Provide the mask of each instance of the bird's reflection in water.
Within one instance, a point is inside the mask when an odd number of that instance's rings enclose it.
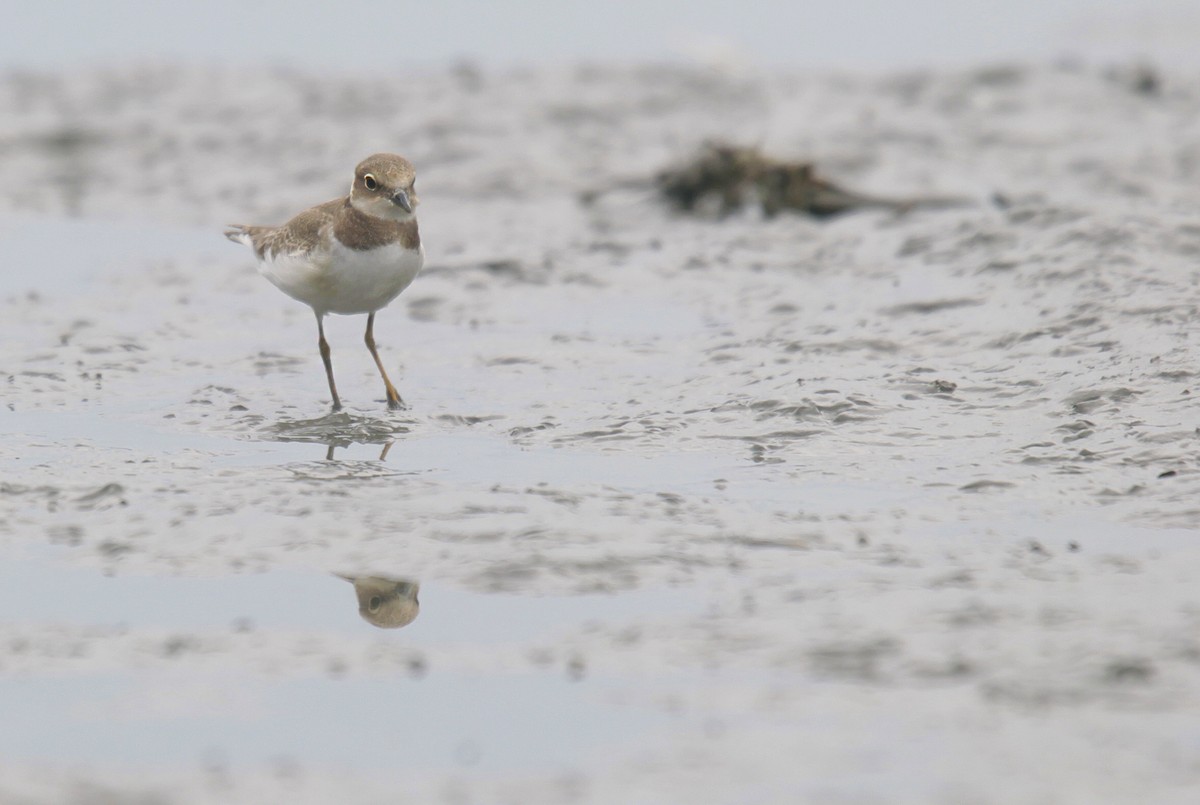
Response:
[[[348,445],[341,443],[330,443],[327,448],[325,459],[327,461],[333,461],[335,458],[335,449],[339,447],[345,447]],[[395,440],[384,443],[381,452],[377,461],[386,461],[388,454],[395,442]]]
[[[360,616],[369,623],[379,628],[399,628],[410,624],[419,614],[419,603],[418,598],[419,584],[412,581],[374,576],[348,576],[339,574],[339,577],[353,583],[358,601]]]

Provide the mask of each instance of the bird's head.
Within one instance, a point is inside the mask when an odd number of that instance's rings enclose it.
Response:
[[[350,195],[350,202],[359,212],[379,218],[397,221],[406,221],[413,218],[419,201],[415,191],[415,170],[408,160],[398,155],[382,153],[373,155],[360,162],[356,169]]]

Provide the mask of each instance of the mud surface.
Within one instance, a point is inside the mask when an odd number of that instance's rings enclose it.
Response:
[[[277,801],[836,803],[1191,802],[1200,783],[1200,348],[1200,81],[1171,73],[1148,89],[1134,71],[1070,65],[897,75],[734,74],[660,67],[485,73],[467,66],[388,79],[158,68],[0,75],[0,554],[5,558],[0,599],[0,801],[262,802]],[[417,165],[427,270],[375,323],[381,352],[410,410],[389,414],[356,316],[327,324],[345,412],[330,415],[311,313],[256,277],[249,254],[221,238],[224,223],[271,223],[342,192],[358,159],[378,149],[402,152]],[[747,142],[787,158],[815,160],[825,176],[879,196],[968,196],[976,205],[901,215],[869,211],[822,222],[791,216],[679,217],[657,203],[647,179],[709,138]],[[404,629],[377,630],[360,617],[353,588],[335,574],[419,581],[421,613]]]

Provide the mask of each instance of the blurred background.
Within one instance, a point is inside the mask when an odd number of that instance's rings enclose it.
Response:
[[[488,66],[579,61],[687,60],[763,66],[820,66],[864,69],[957,66],[997,60],[1041,60],[1072,56],[1102,59],[1149,59],[1160,65],[1200,64],[1195,34],[1200,28],[1200,5],[1184,0],[970,0],[953,4],[938,0],[848,0],[839,3],[766,0],[743,2],[656,0],[545,3],[538,0],[417,2],[238,0],[167,4],[146,0],[98,2],[10,3],[0,35],[0,66],[43,67],[68,63],[112,62],[138,58],[211,63],[280,63],[345,70],[384,69],[467,58]]]

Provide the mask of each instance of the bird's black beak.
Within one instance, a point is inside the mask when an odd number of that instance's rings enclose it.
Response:
[[[411,213],[413,209],[409,196],[404,190],[397,190],[391,198],[392,202],[396,205],[401,207],[406,212]]]

